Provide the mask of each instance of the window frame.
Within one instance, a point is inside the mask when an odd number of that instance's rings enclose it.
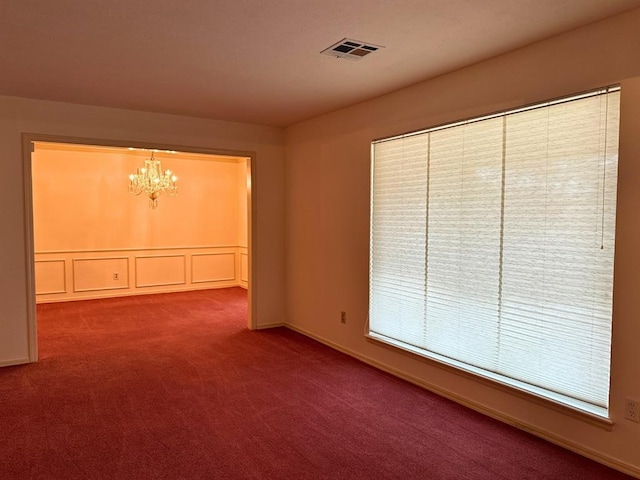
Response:
[[[435,362],[440,365],[453,368],[457,371],[461,371],[496,385],[503,386],[510,391],[514,390],[523,394],[529,398],[533,397],[547,404],[551,404],[564,411],[569,410],[602,426],[608,427],[614,424],[609,417],[610,407],[602,408],[586,402],[530,384],[482,369],[455,359],[438,354],[371,331],[368,316],[365,328],[365,338],[420,357]],[[565,96],[544,102],[537,102],[533,104],[459,121],[439,125],[434,127],[378,139],[372,141],[370,157],[371,161],[370,177],[370,241],[373,242],[373,230],[374,160],[375,145],[379,143],[437,131],[455,126],[463,125],[521,112],[572,101],[601,94],[606,94],[621,90],[619,85],[608,86],[569,96]],[[370,277],[372,261],[371,252],[373,243],[371,243],[369,261]],[[611,360],[609,356],[609,377],[610,379]],[[371,277],[369,283],[369,293],[371,296]],[[611,315],[609,324],[613,325],[613,316]],[[607,395],[611,394],[610,387]],[[609,346],[612,338],[609,337]]]

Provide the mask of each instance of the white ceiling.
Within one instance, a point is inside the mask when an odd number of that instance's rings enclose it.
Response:
[[[389,92],[621,12],[640,7],[639,0],[202,0],[0,0],[0,94],[269,125],[285,126]],[[318,53],[346,37],[386,47],[358,61],[333,58]]]

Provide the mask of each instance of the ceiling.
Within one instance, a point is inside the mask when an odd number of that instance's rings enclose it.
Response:
[[[640,0],[218,0],[54,0],[0,0],[0,95],[6,95],[174,114],[276,126],[284,126],[351,105],[500,54],[566,31],[640,6]],[[386,47],[357,61],[321,55],[321,51],[346,37]]]

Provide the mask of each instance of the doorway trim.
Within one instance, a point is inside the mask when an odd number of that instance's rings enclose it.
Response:
[[[142,148],[147,149],[172,150],[188,153],[242,157],[248,158],[247,211],[248,273],[247,297],[248,301],[248,328],[252,330],[257,329],[257,276],[254,271],[256,263],[257,235],[256,221],[257,217],[256,174],[256,153],[251,151],[242,151],[149,142],[131,141],[74,137],[46,134],[22,133],[23,174],[25,211],[26,264],[27,315],[27,329],[29,362],[37,362],[38,356],[35,280],[35,265],[33,199],[32,176],[32,154],[34,150],[34,142],[64,143],[102,147]]]

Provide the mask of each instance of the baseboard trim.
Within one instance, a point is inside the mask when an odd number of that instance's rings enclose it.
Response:
[[[109,290],[100,290],[101,293],[96,295],[80,296],[68,298],[37,299],[36,304],[60,303],[87,300],[95,300],[119,297],[176,293],[182,293],[192,291],[220,289],[227,288],[242,287],[241,285],[235,284],[209,285],[198,284],[195,286],[191,285],[184,288],[168,288],[161,290],[148,290],[138,289],[131,291],[122,291],[125,289]]]
[[[407,374],[391,366],[355,351],[344,347],[332,341],[292,324],[284,323],[285,327],[306,336],[381,370],[471,409],[548,441],[554,444],[634,477],[640,479],[640,468],[576,444],[562,437],[528,423],[516,419],[503,413],[474,402],[459,395],[418,378]]]
[[[30,361],[28,357],[27,357],[22,358],[9,360],[6,360],[0,361],[0,367],[13,366],[21,365],[30,363]]]
[[[262,330],[280,327],[287,326],[282,322],[278,322],[280,323],[262,324],[257,326],[256,329],[258,330]]]

